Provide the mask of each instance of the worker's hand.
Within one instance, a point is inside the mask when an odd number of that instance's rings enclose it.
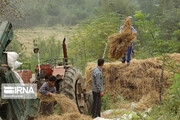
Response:
[[[104,92],[101,92],[100,95],[102,98],[104,96]]]
[[[49,92],[48,94],[49,96],[53,96],[53,93]]]

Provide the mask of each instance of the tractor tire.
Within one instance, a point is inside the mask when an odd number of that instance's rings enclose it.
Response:
[[[76,103],[75,88],[75,84],[77,80],[82,79],[83,79],[82,75],[79,69],[69,66],[65,68],[65,72],[64,79],[59,82],[59,92],[60,94],[64,94],[65,96],[69,98]]]

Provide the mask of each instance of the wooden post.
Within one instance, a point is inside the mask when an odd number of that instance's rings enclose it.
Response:
[[[106,46],[103,54],[103,59],[104,59],[106,52],[109,40],[108,38],[106,44],[105,42]]]
[[[164,69],[164,62],[163,60],[162,70],[160,82],[159,94],[160,100],[160,104],[162,101],[162,94],[163,82]]]

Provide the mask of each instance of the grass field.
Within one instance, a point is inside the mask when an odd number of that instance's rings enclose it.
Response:
[[[39,39],[46,40],[50,37],[55,37],[55,40],[58,41],[62,41],[65,36],[67,38],[67,42],[68,44],[68,40],[71,36],[72,30],[75,28],[73,27],[65,27],[57,26],[55,27],[40,27],[25,29],[18,29],[14,30],[14,37],[16,37],[18,41],[22,44],[23,44],[26,49],[24,50],[27,54],[28,55],[32,52],[33,48],[33,40],[37,40]]]

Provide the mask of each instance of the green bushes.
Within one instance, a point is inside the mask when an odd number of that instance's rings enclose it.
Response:
[[[109,110],[107,109],[112,109],[112,106],[113,102],[111,96],[107,94],[105,94],[102,98],[102,111]]]
[[[168,90],[166,94],[166,98],[163,101],[162,105],[160,105],[156,107],[155,106],[150,114],[150,115],[153,119],[168,120],[179,120],[180,118],[180,73],[176,73],[172,78],[173,79],[171,79],[173,83],[169,90]]]

